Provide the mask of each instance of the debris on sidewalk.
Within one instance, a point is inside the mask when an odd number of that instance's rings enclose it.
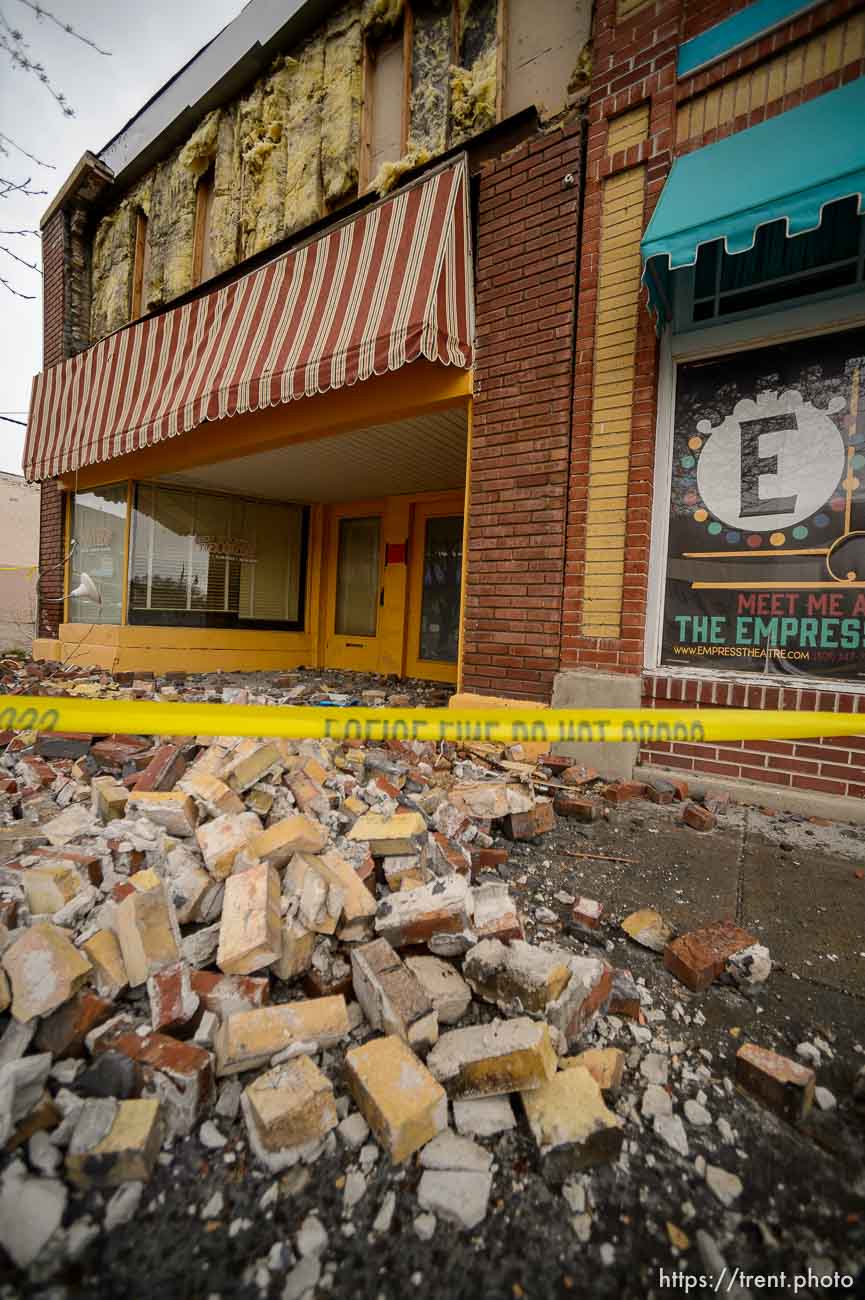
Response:
[[[275,1177],[306,1187],[313,1165],[337,1175],[344,1235],[368,1203],[371,1233],[386,1235],[397,1213],[423,1241],[447,1231],[475,1232],[497,1212],[499,1188],[530,1167],[572,1208],[577,1241],[591,1238],[594,1211],[584,1178],[608,1165],[623,1179],[638,1149],[660,1162],[696,1157],[700,1184],[725,1207],[744,1194],[749,1178],[709,1159],[722,1135],[725,1164],[734,1161],[720,1109],[737,1084],[792,1125],[806,1118],[815,1092],[816,1070],[748,1041],[726,1061],[713,1061],[685,1041],[685,1026],[698,1023],[697,995],[723,976],[722,992],[743,1002],[771,976],[769,949],[729,921],[682,933],[649,905],[622,918],[606,899],[523,872],[527,854],[542,855],[561,815],[581,888],[593,889],[592,835],[641,800],[680,805],[686,824],[705,830],[715,814],[678,783],[612,783],[535,747],[393,741],[383,743],[125,736],[50,738],[4,733],[0,761],[0,993],[0,1133],[9,1154],[0,1176],[0,1242],[18,1268],[45,1279],[61,1275],[90,1241],[149,1212],[177,1160],[243,1177],[269,1207],[282,1193]],[[138,679],[39,665],[35,680],[54,692],[221,703],[237,688],[194,680]],[[277,1256],[287,1294],[305,1295],[327,1278],[328,1233],[317,1219]],[[300,672],[245,696],[249,703],[320,702],[335,690]],[[228,1220],[227,1183],[209,1182],[204,1219],[239,1235],[246,1219]],[[638,950],[656,975],[656,988],[626,967]],[[635,871],[630,855],[598,852],[596,861]],[[100,1188],[108,1201],[102,1224],[87,1218]],[[832,1118],[836,1098],[823,1087],[819,1113]],[[430,687],[414,703],[441,703],[440,688]]]

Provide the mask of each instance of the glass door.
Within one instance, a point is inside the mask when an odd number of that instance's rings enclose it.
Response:
[[[376,502],[356,507],[338,507],[331,513],[328,553],[330,558],[326,666],[374,672],[378,665],[380,616],[383,592],[382,565],[383,508]]]
[[[463,534],[462,494],[452,494],[433,503],[418,503],[415,508],[411,540],[409,616],[407,634],[406,675],[449,682],[456,682],[459,643]]]

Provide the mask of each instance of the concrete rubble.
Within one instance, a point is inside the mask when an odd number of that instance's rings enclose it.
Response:
[[[688,1047],[688,1026],[698,1023],[700,998],[712,983],[746,999],[771,978],[772,956],[756,937],[723,919],[682,934],[651,906],[617,917],[603,900],[577,893],[529,898],[517,856],[525,844],[543,853],[548,832],[566,826],[576,838],[639,797],[658,805],[685,801],[683,786],[612,786],[552,755],[466,743],[257,740],[234,737],[51,737],[5,734],[0,764],[0,1139],[9,1155],[0,1174],[0,1243],[16,1267],[42,1279],[60,1275],[95,1239],[143,1216],[160,1181],[192,1143],[205,1162],[275,1186],[307,1187],[313,1166],[336,1167],[345,1236],[368,1203],[371,1241],[404,1219],[416,1240],[483,1230],[520,1149],[551,1190],[580,1243],[592,1239],[598,1214],[585,1181],[598,1169],[625,1180],[637,1149],[689,1172],[724,1210],[746,1195],[749,1175],[724,1107],[757,1104],[792,1126],[837,1113],[836,1095],[816,1085],[826,1043],[806,1044],[819,1060],[791,1060],[756,1042],[737,1043],[723,1063]],[[332,692],[298,673],[265,691],[63,670],[49,680],[52,693],[259,703],[311,702]],[[308,1295],[331,1274],[329,1234],[311,1213],[292,1247],[287,1241],[250,1278],[282,1268],[283,1294]],[[223,1188],[210,1185],[203,1220],[240,1234],[227,1217]],[[640,948],[674,1014],[626,964]],[[103,1222],[86,1219],[84,1196],[104,1192]],[[707,826],[687,805],[680,835]],[[391,1167],[406,1172],[388,1185],[380,1180]],[[578,817],[569,806],[581,800],[594,810]],[[698,1144],[711,1133],[710,1161]]]

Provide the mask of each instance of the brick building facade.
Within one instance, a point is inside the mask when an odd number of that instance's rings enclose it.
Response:
[[[769,123],[818,103],[830,110],[865,72],[865,6],[852,0],[712,0],[597,0],[591,15],[591,45],[581,45],[582,28],[558,33],[572,65],[566,106],[555,115],[541,110],[537,86],[515,98],[520,75],[511,42],[498,45],[496,105],[462,140],[470,181],[476,329],[470,378],[461,386],[436,366],[398,392],[394,376],[361,384],[367,422],[402,438],[413,419],[431,448],[466,446],[462,470],[430,465],[441,478],[422,489],[410,465],[391,481],[379,474],[353,513],[333,497],[309,495],[305,623],[295,631],[203,633],[193,641],[203,665],[292,667],[297,662],[433,675],[469,690],[559,704],[865,711],[863,658],[822,649],[803,670],[767,639],[747,658],[722,628],[722,604],[759,590],[826,591],[833,585],[814,569],[854,536],[863,506],[856,476],[858,338],[865,318],[862,253],[832,260],[819,242],[863,239],[855,157],[849,187],[824,185],[819,213],[805,241],[757,232],[788,217],[781,195],[742,245],[727,251],[724,198],[688,260],[657,255],[655,214],[687,200],[689,159],[712,170],[717,148]],[[162,219],[156,144],[138,164],[119,137],[98,159],[88,156],[52,206],[43,228],[46,281],[45,367],[95,346],[137,284],[145,321],[182,308],[368,209],[358,192],[250,255],[250,218],[239,221],[234,265],[171,299],[167,271],[147,272],[133,254],[146,186],[151,225]],[[821,430],[823,439],[848,438],[846,476],[804,520],[744,529],[701,479],[700,460],[724,441],[694,430],[733,426],[717,392],[733,391],[741,404],[763,399],[744,376],[749,365],[794,377],[778,385],[785,400],[817,362],[795,362],[810,338],[820,338],[821,375],[836,375],[826,410],[848,412]],[[232,465],[262,492],[267,478],[252,472],[275,442],[266,415],[210,423],[211,443],[226,471],[191,454],[195,431],[172,441],[185,448],[171,459],[164,445],[130,454],[43,484],[42,564],[59,560],[74,491],[127,480],[127,516],[141,522],[140,485],[228,492]],[[774,786],[776,797],[804,792],[863,798],[859,741],[622,746],[615,766],[685,770]],[[361,642],[337,637],[339,540],[377,515],[382,561],[376,630]],[[445,663],[412,646],[419,632],[444,645],[446,631],[424,605],[434,530],[454,532],[464,504],[458,674],[455,627]],[[158,164],[173,185],[187,156],[197,171],[183,220],[203,229],[209,217],[200,200],[208,175],[225,216],[231,160],[219,153],[228,105]],[[107,666],[168,666],[179,645],[164,626],[145,633],[124,586],[117,599],[119,630],[89,638],[87,654]],[[291,404],[313,414],[287,414],[294,443],[345,417],[333,393]],[[52,654],[87,618],[46,601],[40,617],[41,653]],[[750,492],[767,499],[782,445],[756,443]],[[440,143],[430,163],[409,150],[403,170],[422,181],[459,152]],[[478,17],[498,39],[518,10],[475,0]],[[374,125],[360,110],[361,176],[375,152]],[[865,570],[847,549],[844,600],[852,602]],[[396,38],[410,64],[422,5]],[[290,470],[315,479],[314,453],[294,452]],[[831,134],[856,153],[850,110]],[[728,194],[749,188],[749,169],[733,162]],[[374,73],[377,34],[366,34],[364,79]],[[713,293],[699,293],[709,255],[716,257]],[[704,618],[717,644],[695,647],[684,633],[702,636]],[[46,595],[63,595],[57,568],[43,582]],[[561,24],[564,7],[545,5],[548,21]],[[225,263],[225,230],[213,243]],[[350,451],[364,430],[344,434]],[[169,236],[159,230],[153,259]]]

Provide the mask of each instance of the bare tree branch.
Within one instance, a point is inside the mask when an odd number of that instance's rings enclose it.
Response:
[[[13,193],[19,193],[26,197],[34,197],[48,194],[46,190],[36,190],[29,188],[31,181],[30,177],[21,182],[16,182],[8,178],[0,176],[0,198],[4,198]]]
[[[55,170],[55,165],[44,161],[26,150],[4,132],[0,131],[0,153],[8,156],[8,149],[4,146],[9,145],[31,161],[44,168]]]
[[[4,277],[0,275],[0,285],[9,293],[19,298],[31,300],[35,298],[35,295],[27,294],[18,290]]]
[[[0,245],[0,253],[3,253],[15,261],[31,270],[36,272],[41,275],[43,270],[36,264],[28,261],[22,258],[5,246]]]
[[[65,96],[52,82],[43,64],[32,59],[25,52],[29,47],[21,32],[10,25],[4,15],[0,12],[0,48],[7,53],[13,66],[33,75],[43,84],[58,104],[64,116],[71,117],[75,114]]]
[[[40,20],[46,19],[54,24],[67,34],[87,45],[98,53],[104,56],[110,56],[111,52],[103,49],[97,45],[95,41],[78,31],[70,24],[60,19],[54,14],[34,0],[17,0],[24,5]]]
[[[6,237],[19,236],[38,236],[40,232],[34,229],[19,229],[15,230],[9,229],[0,229],[0,236]]]

